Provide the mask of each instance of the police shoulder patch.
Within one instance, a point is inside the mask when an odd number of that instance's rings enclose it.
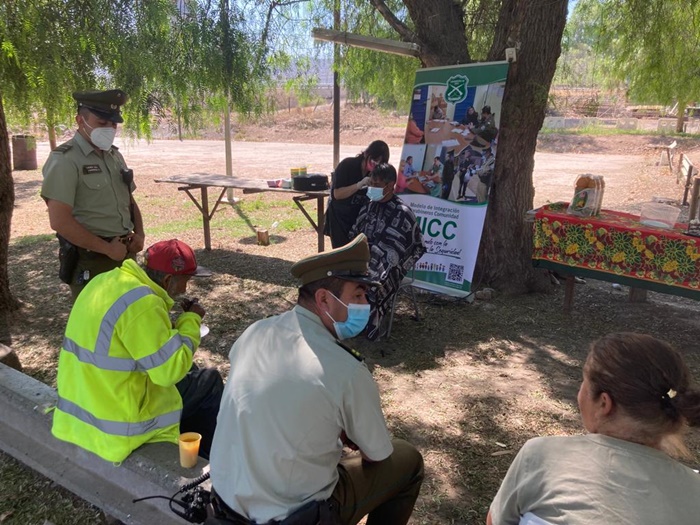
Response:
[[[63,153],[65,153],[70,150],[73,146],[73,145],[69,143],[65,143],[56,147],[53,151]]]
[[[364,356],[356,350],[344,344],[338,340],[336,340],[336,344],[342,348],[347,352],[352,355],[355,359],[361,362],[365,360]]]

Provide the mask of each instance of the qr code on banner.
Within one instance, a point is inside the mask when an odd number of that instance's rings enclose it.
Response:
[[[446,281],[452,282],[460,284],[463,283],[464,265],[449,264],[448,272],[447,274]]]

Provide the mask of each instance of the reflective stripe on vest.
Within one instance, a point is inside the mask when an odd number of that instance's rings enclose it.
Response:
[[[118,436],[128,437],[145,434],[154,430],[165,428],[172,425],[179,424],[181,412],[180,410],[173,411],[145,421],[127,423],[107,420],[98,418],[69,400],[59,397],[58,399],[57,408],[62,411],[75,417],[81,421],[98,429],[107,434]]]
[[[108,355],[114,330],[117,322],[121,315],[133,304],[140,299],[153,293],[148,287],[140,287],[131,290],[123,295],[112,305],[103,318],[99,330],[94,352],[79,345],[70,338],[65,337],[62,345],[64,350],[76,356],[81,362],[90,364],[103,370],[131,372],[138,370],[148,370],[164,364],[184,344],[193,352],[193,343],[189,338],[176,334],[172,337],[159,349],[154,353],[136,360],[131,358],[113,357]]]
[[[95,354],[108,356],[112,337],[116,323],[122,314],[133,304],[140,299],[146,296],[154,293],[151,289],[145,286],[142,286],[131,290],[119,297],[106,313],[103,318],[99,329],[98,336],[95,346]]]

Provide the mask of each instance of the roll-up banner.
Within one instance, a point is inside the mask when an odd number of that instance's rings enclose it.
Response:
[[[507,61],[422,69],[417,71],[405,140],[398,169],[397,192],[402,200],[413,209],[420,225],[428,252],[415,264],[415,286],[459,297],[469,295],[485,218],[496,155],[502,100],[508,68]]]

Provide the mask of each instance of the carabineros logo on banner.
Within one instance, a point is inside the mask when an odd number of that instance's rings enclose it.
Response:
[[[469,78],[465,75],[456,75],[451,77],[447,81],[447,86],[445,98],[447,102],[454,103],[456,104],[466,99],[468,91],[467,87],[469,83]]]

